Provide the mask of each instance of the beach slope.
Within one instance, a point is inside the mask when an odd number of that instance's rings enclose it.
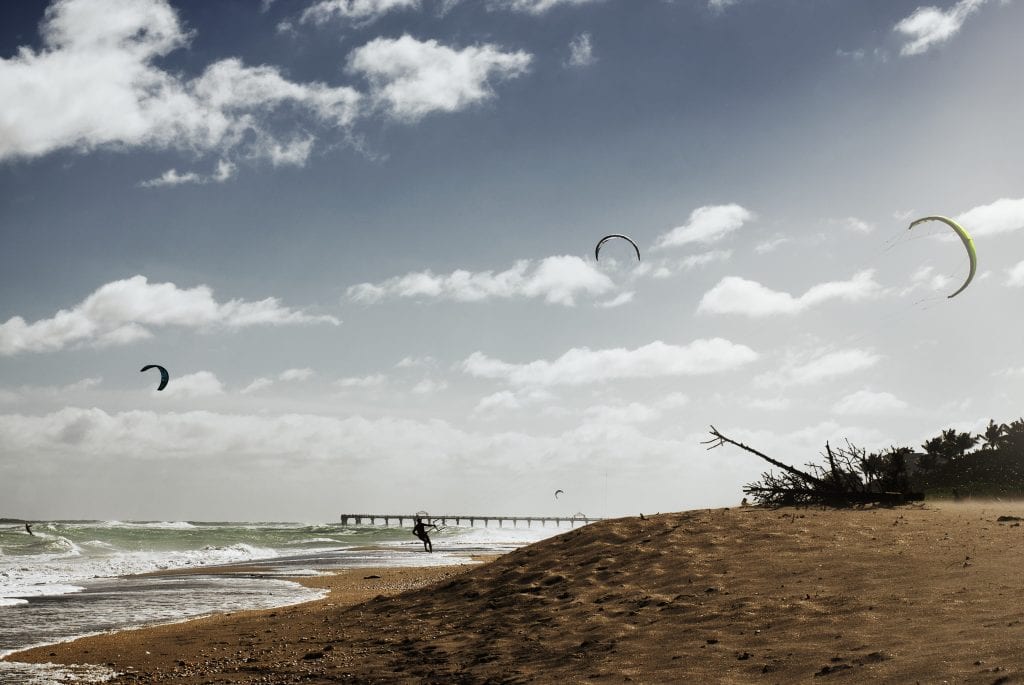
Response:
[[[234,683],[421,682],[444,683],[582,682],[705,683],[949,682],[986,683],[1024,682],[1024,527],[1008,517],[1024,516],[1024,506],[997,502],[983,505],[932,505],[920,508],[845,510],[747,508],[688,512],[608,521],[584,527],[521,549],[477,568],[451,570],[431,585],[346,606],[335,597],[297,607],[223,617],[112,636],[101,636],[19,654],[20,661],[111,664],[128,673],[115,682]]]

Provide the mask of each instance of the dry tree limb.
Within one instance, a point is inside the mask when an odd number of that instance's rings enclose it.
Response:
[[[727,443],[740,448],[759,457],[777,467],[807,482],[823,488],[827,488],[827,484],[815,477],[774,459],[757,450],[742,443],[731,439],[723,435],[712,424],[710,433],[713,437],[709,440],[700,442],[702,444],[709,445],[708,450],[720,447]]]

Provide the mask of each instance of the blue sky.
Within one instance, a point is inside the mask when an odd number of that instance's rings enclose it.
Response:
[[[825,442],[848,437],[871,448],[914,443],[954,424],[964,430],[1017,416],[1024,393],[1017,303],[1024,285],[1024,218],[1020,3],[995,0],[913,1],[342,0],[217,3],[68,0],[3,8],[0,61],[0,499],[6,516],[329,520],[344,509],[615,514],[729,504],[761,469],[744,456],[702,452],[699,442],[709,422],[796,464],[812,458]],[[964,249],[936,222],[906,232],[910,219],[929,214],[956,216],[976,237],[980,267],[975,283],[952,301],[945,298],[967,276]],[[639,266],[621,241],[592,259],[596,239],[612,231],[630,234],[644,253]],[[167,365],[173,381],[163,394],[138,369],[149,362]]]

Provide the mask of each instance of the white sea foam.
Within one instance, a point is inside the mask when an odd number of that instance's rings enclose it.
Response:
[[[276,550],[239,543],[227,546],[207,546],[198,550],[151,551],[120,552],[98,556],[82,556],[78,551],[71,558],[58,554],[6,557],[0,563],[0,597],[13,598],[40,595],[66,594],[75,582],[98,578],[108,578],[171,569],[224,564],[278,557]]]

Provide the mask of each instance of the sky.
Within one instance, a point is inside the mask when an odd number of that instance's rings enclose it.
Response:
[[[919,444],[947,427],[969,430],[1019,417],[1024,399],[1023,318],[1017,315],[1024,288],[1024,81],[1024,3],[1009,0],[604,0],[273,0],[206,3],[165,0],[61,0],[6,4],[0,11],[0,464],[0,515],[32,519],[265,520],[331,521],[344,511],[613,516],[734,505],[765,464],[735,449],[704,450],[709,425],[795,466],[815,460],[828,441],[874,449]],[[968,276],[967,251],[948,227],[937,222],[906,226],[930,214],[954,217],[975,237],[979,271],[966,291],[947,299]],[[156,372],[138,372],[146,364],[163,364],[172,378],[161,393]],[[610,233],[628,234],[640,249],[614,238],[594,257],[596,241]]]

